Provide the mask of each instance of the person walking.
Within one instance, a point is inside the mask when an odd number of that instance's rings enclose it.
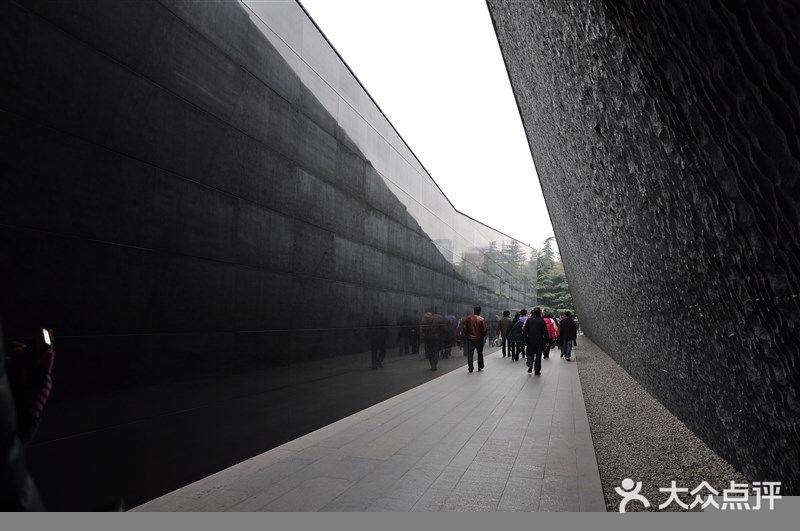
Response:
[[[567,361],[571,361],[571,354],[573,345],[577,335],[577,328],[575,322],[572,318],[570,311],[566,311],[564,319],[562,319],[560,329],[560,335],[562,343],[562,352],[563,356]]]
[[[535,375],[541,375],[541,360],[544,349],[548,341],[547,327],[542,317],[542,311],[539,307],[533,309],[532,315],[525,323],[523,330],[526,339],[527,347],[527,358],[528,374],[533,370]]]
[[[502,317],[498,323],[497,334],[501,341],[502,353],[503,357],[506,357],[507,353],[508,337],[508,333],[511,326],[512,321],[509,310],[505,310]],[[508,354],[510,357],[511,353],[509,350]]]
[[[488,332],[487,337],[488,343],[490,346],[495,344],[497,337],[497,331],[499,326],[500,316],[495,315],[490,318],[483,317],[486,319]]]
[[[371,318],[368,324],[368,332],[370,341],[372,369],[383,368],[383,364],[386,354],[386,349],[389,332],[389,325],[386,318],[375,309]]]
[[[412,318],[409,324],[411,325],[409,329],[409,341],[412,355],[419,353],[420,341],[420,328],[417,322]]]
[[[526,348],[527,348],[524,336],[524,331],[521,333],[521,338],[518,344],[518,350],[517,361],[520,356],[526,357]],[[526,321],[529,317],[528,310],[524,308],[520,310],[520,319],[521,325],[524,329],[524,325]]]
[[[456,333],[457,345],[462,348],[462,353],[465,358],[468,356],[468,351],[469,343],[465,335],[464,329],[466,321],[471,314],[468,310],[463,317],[459,320]]]
[[[552,313],[545,313],[544,320],[547,328],[548,336],[548,342],[544,349],[543,356],[544,359],[549,359],[549,355],[551,346],[555,345],[558,337],[559,331],[558,327],[555,324]]]
[[[412,331],[417,325],[414,319],[408,311],[407,309],[404,309],[402,314],[397,321],[400,354],[407,355],[411,349],[412,339]]]
[[[443,358],[447,359],[451,356],[452,348],[456,343],[456,338],[458,322],[457,319],[452,311],[448,311],[443,320],[443,329],[442,333],[443,347]]]
[[[559,334],[555,342],[555,347],[561,351],[561,358],[563,358],[563,350],[561,350],[560,322],[563,318],[563,314],[557,314],[553,319],[555,325],[559,331]]]
[[[518,361],[522,349],[521,344],[523,340],[523,336],[522,327],[524,323],[520,321],[520,313],[516,311],[514,318],[511,323],[508,333],[509,353],[512,361]]]
[[[478,356],[477,364],[479,373],[484,367],[483,348],[488,331],[488,327],[486,322],[480,314],[482,310],[480,306],[476,306],[473,310],[473,314],[466,318],[464,325],[464,331],[468,344],[468,372],[472,373],[474,368],[473,361],[474,351],[477,350]]]
[[[442,346],[442,337],[443,319],[441,315],[434,313],[436,309],[431,309],[424,314],[420,324],[420,336],[424,346],[425,356],[429,361],[432,372],[438,370],[438,362]]]

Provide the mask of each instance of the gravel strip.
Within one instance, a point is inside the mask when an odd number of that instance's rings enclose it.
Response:
[[[574,350],[607,507],[609,511],[618,511],[621,498],[614,490],[626,477],[643,483],[642,493],[649,499],[651,506],[648,510],[639,502],[629,502],[626,507],[626,512],[659,510],[658,506],[670,497],[657,489],[669,487],[674,479],[679,487],[688,487],[690,491],[705,481],[719,491],[730,487],[730,482],[747,483],[746,479],[726,461],[715,453],[677,418],[657,401],[620,366],[585,336],[578,336],[578,347]],[[695,497],[690,495],[681,495],[683,502],[691,504]],[[683,510],[673,502],[669,507],[661,510]],[[704,500],[709,493],[704,490],[702,494]]]

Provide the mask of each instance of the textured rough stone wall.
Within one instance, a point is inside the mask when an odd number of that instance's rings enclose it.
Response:
[[[795,496],[800,490],[800,403],[798,399],[800,334],[800,139],[800,48],[798,43],[799,13],[792,2],[653,2],[549,1],[514,2],[488,1],[549,209],[581,323],[594,340],[707,443],[752,480],[781,480]]]

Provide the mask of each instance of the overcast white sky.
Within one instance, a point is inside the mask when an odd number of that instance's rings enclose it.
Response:
[[[305,7],[455,206],[461,211],[524,242],[540,248],[544,239],[553,233],[525,135],[488,11],[484,0],[301,0]]]

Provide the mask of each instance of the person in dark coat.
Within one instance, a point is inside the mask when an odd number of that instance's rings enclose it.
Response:
[[[420,349],[420,331],[419,322],[412,318],[410,321],[411,327],[410,325],[408,336],[411,349],[411,354],[418,354]]]
[[[414,347],[415,341],[418,347],[418,324],[408,310],[404,309],[402,314],[398,319],[397,323],[398,329],[398,337],[400,345],[400,353],[404,355],[409,354],[409,352],[416,353]]]
[[[505,310],[502,317],[498,323],[497,334],[501,341],[502,353],[503,357],[506,357],[507,353],[508,338],[508,334],[512,323],[512,319],[510,316],[510,310]],[[509,350],[508,354],[510,357],[511,353]]]
[[[520,355],[522,351],[523,335],[523,329],[524,321],[520,320],[520,313],[516,311],[514,318],[511,323],[508,334],[509,351],[512,361],[519,361]]]
[[[533,370],[535,375],[540,375],[541,371],[541,360],[544,349],[549,340],[546,324],[542,317],[542,312],[541,308],[537,307],[532,311],[531,317],[526,320],[523,330],[527,346],[527,358],[528,374]]]
[[[387,342],[389,333],[389,327],[388,320],[381,314],[375,310],[368,325],[368,331],[370,342],[371,352],[372,370],[382,368],[386,353]]]
[[[464,332],[464,326],[468,317],[471,315],[471,311],[466,311],[463,317],[459,321],[457,326],[456,335],[456,341],[458,346],[461,347],[463,356],[466,358],[468,356],[469,344]]]
[[[5,366],[6,358],[3,334],[0,328],[0,511],[43,511],[44,507],[35,484],[27,468],[23,446],[17,435],[16,416],[16,408]]]
[[[566,310],[564,319],[561,321],[560,332],[562,343],[562,352],[563,356],[567,361],[571,361],[571,353],[573,345],[577,335],[577,327],[574,320],[572,319],[571,312],[567,311]]]
[[[453,311],[448,311],[443,319],[442,340],[443,351],[442,352],[442,358],[450,358],[451,354],[452,348],[456,343],[456,337],[458,324],[458,320],[455,316]]]

